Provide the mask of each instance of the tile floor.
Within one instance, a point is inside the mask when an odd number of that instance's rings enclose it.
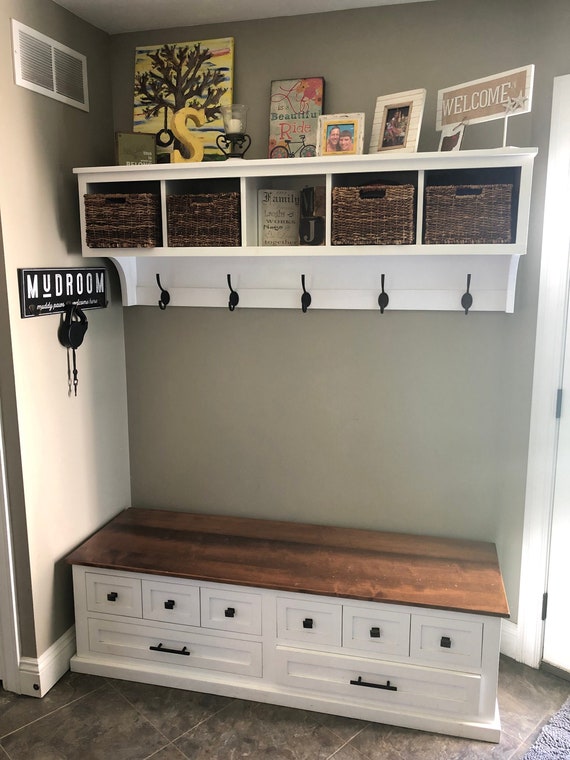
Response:
[[[0,760],[174,760],[368,760],[442,760],[476,760],[480,758],[519,760],[534,740],[544,722],[559,708],[570,694],[570,682],[502,658],[499,682],[499,702],[504,726],[500,744],[471,741],[293,709],[79,674],[67,673],[43,699],[19,696],[0,690]]]

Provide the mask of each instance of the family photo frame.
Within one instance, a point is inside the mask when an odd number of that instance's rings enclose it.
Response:
[[[364,113],[352,113],[350,114],[329,114],[319,116],[317,142],[317,155],[321,156],[348,155],[363,154],[364,122],[365,117]]]
[[[417,149],[426,95],[426,89],[419,89],[383,96],[377,98],[374,118],[370,142],[369,153],[394,150],[414,153]]]

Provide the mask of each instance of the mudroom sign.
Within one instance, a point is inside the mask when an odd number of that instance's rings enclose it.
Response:
[[[25,318],[53,314],[64,313],[70,304],[83,309],[105,308],[107,305],[106,272],[105,268],[61,268],[55,269],[36,268],[32,269],[18,269],[21,316]]]

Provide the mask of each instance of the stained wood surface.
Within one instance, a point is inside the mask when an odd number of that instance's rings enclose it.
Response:
[[[508,617],[509,610],[494,544],[490,543],[266,520],[133,508],[121,513],[66,557],[67,563],[127,571],[362,600],[436,608]]]

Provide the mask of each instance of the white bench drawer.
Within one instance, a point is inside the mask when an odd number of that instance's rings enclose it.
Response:
[[[404,657],[409,657],[410,621],[410,614],[383,610],[375,610],[369,607],[356,607],[343,605],[343,647],[360,650],[380,656],[392,655]]]
[[[201,621],[202,627],[257,635],[261,635],[261,596],[257,594],[212,587],[202,587],[200,591],[201,605]]]
[[[88,622],[90,651],[178,666],[182,668],[196,668],[243,675],[262,676],[262,647],[260,642],[243,641],[194,632],[126,623],[113,620],[95,619],[91,618]]]
[[[410,656],[423,662],[456,668],[480,668],[482,659],[482,647],[483,627],[482,623],[468,620],[463,620],[458,616],[449,618],[424,615],[412,614],[411,631]]]
[[[283,648],[278,646],[276,650],[276,670],[279,680],[288,687],[320,694],[326,694],[329,699],[334,695],[346,702],[402,712],[445,713],[464,717],[477,716],[481,679],[480,675],[436,670],[432,668],[353,657]]]
[[[143,580],[142,585],[143,617],[147,619],[196,626],[200,626],[200,596],[199,587],[188,584],[167,582],[152,580]]]
[[[141,617],[142,613],[141,588],[141,579],[119,575],[115,576],[88,572],[85,576],[86,584],[87,609],[92,612],[109,613],[132,617]]]
[[[308,601],[294,600],[284,597],[277,597],[277,634],[279,639],[293,641],[303,642],[307,644],[324,644],[334,646],[340,646],[341,642],[342,605],[323,603],[312,599]]]

